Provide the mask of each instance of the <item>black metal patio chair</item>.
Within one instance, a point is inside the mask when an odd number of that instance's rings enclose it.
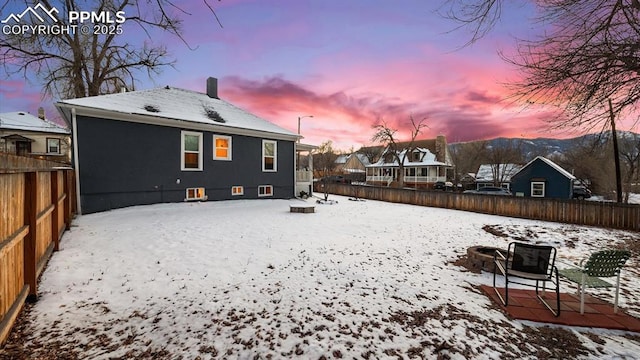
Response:
[[[527,243],[511,242],[505,255],[502,250],[496,250],[494,257],[493,287],[500,300],[504,306],[508,306],[509,294],[509,285],[514,284],[535,287],[536,291],[536,296],[556,317],[560,315],[560,297],[559,290],[558,271],[555,265],[556,249],[551,246],[526,244]],[[556,297],[556,305],[554,310],[543,297],[547,288],[547,282],[551,283],[555,289]],[[504,277],[505,282],[504,291],[505,291],[504,298],[496,286],[496,276],[499,271]],[[522,282],[526,280],[530,282]]]

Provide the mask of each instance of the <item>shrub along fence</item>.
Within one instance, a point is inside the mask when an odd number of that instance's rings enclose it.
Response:
[[[13,325],[27,298],[37,299],[37,281],[53,251],[57,251],[60,239],[65,230],[69,228],[75,209],[74,171],[67,165],[52,162],[0,153],[0,345],[4,344]]]
[[[333,194],[399,203],[460,210],[497,215],[555,222],[594,226],[606,228],[640,231],[640,205],[590,201],[584,201],[557,199],[544,199],[503,196],[496,196],[435,191],[420,191],[409,189],[337,184],[328,184],[328,192]],[[316,192],[323,192],[322,184],[316,183]]]

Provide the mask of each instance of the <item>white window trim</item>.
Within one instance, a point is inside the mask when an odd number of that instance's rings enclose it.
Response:
[[[181,147],[180,151],[181,157],[181,171],[203,171],[203,134],[199,132],[184,131],[184,129],[181,133]],[[185,144],[185,135],[198,136],[199,145],[198,160],[198,168],[185,168],[185,148],[184,150]]]
[[[57,138],[46,138],[46,153],[49,154],[54,154],[58,155],[61,154],[61,146],[62,142],[61,139]],[[57,141],[57,147],[58,151],[56,152],[51,151],[50,152],[51,148],[49,144],[50,141]]]
[[[195,187],[197,188],[187,188],[185,191],[185,201],[190,201],[207,200],[208,197],[207,196],[205,193],[205,189],[200,187]],[[200,197],[194,197],[190,198],[189,195],[189,191],[191,190],[195,190],[196,195],[197,194],[197,190],[200,189],[202,190],[202,196]]]
[[[258,188],[258,197],[269,197],[273,196],[273,186],[271,185],[259,185]],[[261,189],[265,189],[269,187],[270,191],[267,195],[267,193],[261,194]]]
[[[277,141],[271,140],[263,140],[262,143],[262,155],[261,159],[262,165],[262,171],[265,172],[277,172]],[[266,156],[265,153],[265,144],[266,144],[271,142],[274,146],[273,164],[274,168],[272,169],[265,169],[265,161],[264,161]]]
[[[242,186],[232,186],[231,191],[231,195],[234,196],[240,196],[244,195],[244,187]],[[239,189],[239,191],[234,193],[234,189]]]
[[[231,161],[232,159],[232,138],[231,136],[221,135],[213,135],[213,158],[214,160],[218,160]],[[228,141],[228,153],[227,157],[219,157],[217,156],[216,139],[224,139]]]
[[[546,194],[546,186],[545,182],[536,181],[532,181],[531,184],[531,197],[533,197],[544,198]],[[542,185],[542,194],[540,195],[534,195],[534,185]]]

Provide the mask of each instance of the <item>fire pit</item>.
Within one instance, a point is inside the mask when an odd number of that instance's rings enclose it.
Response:
[[[469,261],[473,264],[473,266],[488,272],[494,272],[494,265],[493,260],[495,251],[498,250],[506,254],[506,250],[498,248],[485,246],[474,246],[467,249],[467,257]]]

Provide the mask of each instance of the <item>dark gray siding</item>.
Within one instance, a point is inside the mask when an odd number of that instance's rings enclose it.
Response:
[[[77,116],[77,134],[81,204],[83,214],[130,206],[167,202],[184,202],[187,188],[203,187],[209,200],[258,198],[258,185],[272,185],[274,189],[272,198],[291,198],[294,192],[294,142],[277,140],[277,172],[262,172],[262,138],[223,134],[232,136],[232,161],[213,160],[213,133],[200,131],[203,135],[203,171],[181,171],[181,129],[177,128]],[[231,186],[244,186],[244,196],[231,196]]]
[[[554,168],[550,166],[542,160],[537,159],[512,177],[511,182],[511,190],[514,195],[518,193],[523,193],[525,197],[531,197],[531,181],[544,181],[545,185],[545,198],[571,198],[572,184],[572,180],[563,175]]]

